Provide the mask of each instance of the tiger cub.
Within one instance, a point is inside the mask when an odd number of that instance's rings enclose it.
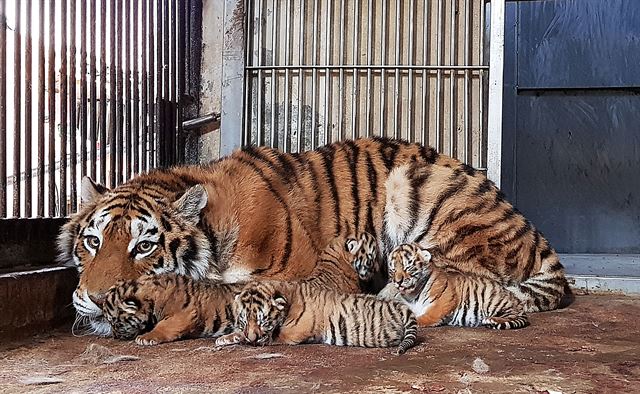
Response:
[[[417,321],[420,326],[446,325],[475,327],[483,326],[495,329],[513,329],[525,327],[529,324],[522,301],[498,282],[488,278],[439,267],[433,262],[431,253],[415,243],[397,245],[388,256],[388,270],[390,282],[394,283],[398,293],[396,299],[401,299],[417,315]]]
[[[215,337],[233,332],[236,320],[233,311],[234,297],[241,291],[243,284],[221,284],[206,280],[197,281],[191,278],[175,274],[163,274],[161,275],[146,275],[134,280],[120,282],[108,291],[102,309],[103,313],[111,327],[115,338],[129,340],[134,339],[138,345],[154,345],[191,337]]]
[[[346,293],[361,293],[372,279],[377,270],[376,262],[378,254],[376,238],[367,232],[336,237],[325,248],[318,257],[315,267],[308,278],[300,281],[310,288],[329,289]]]
[[[276,281],[250,282],[236,298],[236,311],[238,332],[223,336],[216,340],[216,345],[220,346],[244,342],[261,345],[270,344],[283,344],[320,343],[341,346],[380,347],[398,346],[397,353],[403,354],[416,343],[417,325],[415,316],[407,306],[395,301],[384,301],[372,295],[358,294],[346,294],[328,290],[320,290],[304,283]]]

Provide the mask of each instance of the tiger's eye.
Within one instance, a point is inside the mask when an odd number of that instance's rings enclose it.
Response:
[[[141,254],[148,253],[152,249],[154,245],[152,242],[148,241],[143,241],[139,243],[138,243],[136,247],[136,249],[137,253]]]
[[[98,237],[94,236],[86,236],[85,238],[88,246],[93,249],[97,249],[100,245],[100,241]]]

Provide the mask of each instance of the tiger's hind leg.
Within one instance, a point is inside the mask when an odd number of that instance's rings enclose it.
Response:
[[[523,328],[529,325],[528,319],[526,315],[506,315],[502,316],[495,316],[486,318],[482,321],[482,325],[488,328],[495,329],[503,330],[508,329],[516,329]]]
[[[184,312],[169,316],[158,322],[152,331],[136,337],[135,341],[138,345],[149,346],[175,341],[190,333],[194,328],[197,317],[195,311],[182,311]]]

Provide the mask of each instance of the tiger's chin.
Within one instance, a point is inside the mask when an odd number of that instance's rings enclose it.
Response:
[[[72,334],[76,336],[84,336],[89,335],[107,337],[112,336],[113,332],[111,326],[108,322],[102,315],[90,316],[83,315],[78,313],[76,316],[72,329]]]

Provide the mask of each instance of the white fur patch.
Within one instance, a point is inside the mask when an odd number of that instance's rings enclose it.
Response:
[[[251,278],[251,271],[243,267],[233,266],[222,272],[222,279],[224,283],[236,283],[249,281]]]
[[[406,164],[391,171],[385,184],[386,188],[385,223],[386,228],[392,242],[395,244],[406,242],[406,234],[409,229],[410,224],[410,218],[411,186],[406,174],[408,167]]]

